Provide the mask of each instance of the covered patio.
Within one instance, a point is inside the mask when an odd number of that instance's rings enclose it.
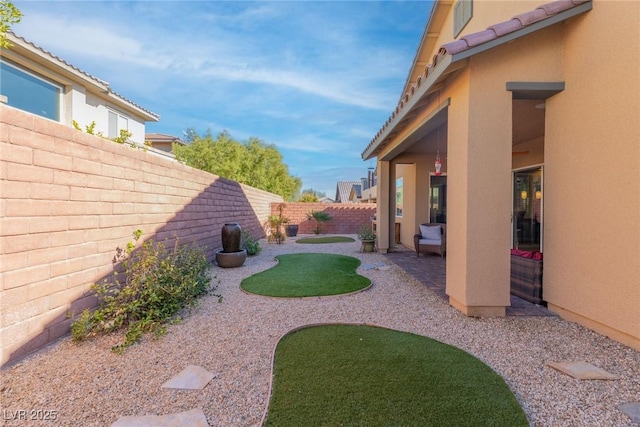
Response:
[[[417,257],[414,251],[401,247],[396,247],[393,252],[387,252],[384,256],[401,268],[443,300],[448,302],[448,297],[445,291],[446,275],[446,259],[436,255],[421,255]],[[511,305],[506,307],[506,316],[556,316],[555,314],[542,305],[537,305],[527,301],[514,295],[510,295],[510,301]]]

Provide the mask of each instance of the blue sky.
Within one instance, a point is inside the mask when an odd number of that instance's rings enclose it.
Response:
[[[209,130],[215,135],[226,129],[236,140],[245,141],[252,135],[278,147],[291,174],[302,178],[303,187],[326,192],[329,197],[334,197],[337,181],[359,180],[374,163],[362,161],[360,154],[387,119],[397,103],[431,8],[431,2],[423,1],[298,1],[294,2],[274,1],[14,1],[25,16],[13,31],[85,71],[110,83],[113,90],[161,117],[159,122],[147,124],[147,131],[183,137],[185,129],[194,128],[200,135]]]

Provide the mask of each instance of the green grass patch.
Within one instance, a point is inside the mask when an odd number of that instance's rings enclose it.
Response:
[[[299,239],[295,242],[305,244],[322,244],[331,243],[352,242],[356,241],[352,238],[343,236],[326,236],[324,237],[308,237]]]
[[[318,253],[305,253],[280,255],[276,257],[279,262],[275,267],[244,279],[241,283],[241,288],[250,293],[269,296],[282,297],[301,297],[335,295],[357,291],[367,287],[371,283],[369,279],[356,273],[356,269],[360,264],[360,260],[349,256]]]
[[[332,425],[367,426],[529,426],[526,415],[503,379],[484,363],[462,350],[422,336],[376,327],[353,325],[331,325],[305,328],[287,335],[278,343],[275,355],[273,388],[265,425],[270,426]]]

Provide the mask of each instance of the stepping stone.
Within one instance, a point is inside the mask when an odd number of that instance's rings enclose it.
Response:
[[[384,267],[387,267],[387,269],[390,268],[383,263],[378,262],[380,263],[370,264],[363,264],[363,266],[362,266],[364,270],[378,269],[379,270],[384,269]]]
[[[640,423],[640,402],[632,402],[618,405],[618,409],[620,409],[624,413],[635,423]]]
[[[185,426],[196,427],[209,427],[206,417],[201,409],[193,409],[193,410],[161,416],[152,415],[142,416],[126,416],[119,419],[110,427],[181,427]]]
[[[180,389],[201,390],[213,379],[215,375],[198,366],[190,365],[185,369],[162,385],[162,388],[175,389]]]
[[[581,361],[577,361],[575,362],[548,362],[547,365],[564,373],[574,378],[583,380],[592,379],[613,380],[620,379],[619,377],[593,365],[589,363]]]

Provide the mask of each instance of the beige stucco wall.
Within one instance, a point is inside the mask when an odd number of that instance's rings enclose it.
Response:
[[[549,100],[547,104],[545,158],[545,241],[544,296],[554,310],[635,347],[640,348],[640,100],[640,49],[640,2],[595,2],[592,11],[566,24],[563,33],[563,64],[567,87],[565,91]]]
[[[539,137],[519,144],[514,149],[515,152],[529,152],[524,155],[516,155],[512,157],[512,167],[514,170],[528,167],[534,165],[540,165],[544,163],[544,137]]]
[[[400,217],[396,216],[396,222],[400,224],[400,240],[402,245],[412,247],[413,236],[415,232],[416,216],[416,194],[417,190],[416,181],[416,169],[415,165],[410,163],[404,164],[396,164],[396,178],[403,178],[403,215]]]
[[[496,315],[500,307],[509,304],[509,257],[512,201],[511,174],[513,169],[544,164],[544,297],[552,310],[635,348],[640,348],[640,131],[637,121],[640,116],[640,55],[639,2],[595,2],[592,11],[472,57],[465,68],[448,78],[439,99],[449,99],[447,168],[448,190],[447,291],[452,305],[469,315]],[[546,100],[546,138],[519,144],[516,150],[530,150],[529,155],[512,158],[512,95],[506,89],[506,82],[559,82],[566,82],[565,90]],[[547,2],[482,2],[474,2],[474,20],[464,33],[476,31]],[[434,109],[428,104],[378,157],[383,159]],[[440,44],[451,40],[449,22],[440,34]],[[416,187],[421,182],[421,167],[416,166]],[[427,163],[433,161],[428,154],[423,157]],[[388,195],[379,192],[379,202]]]

